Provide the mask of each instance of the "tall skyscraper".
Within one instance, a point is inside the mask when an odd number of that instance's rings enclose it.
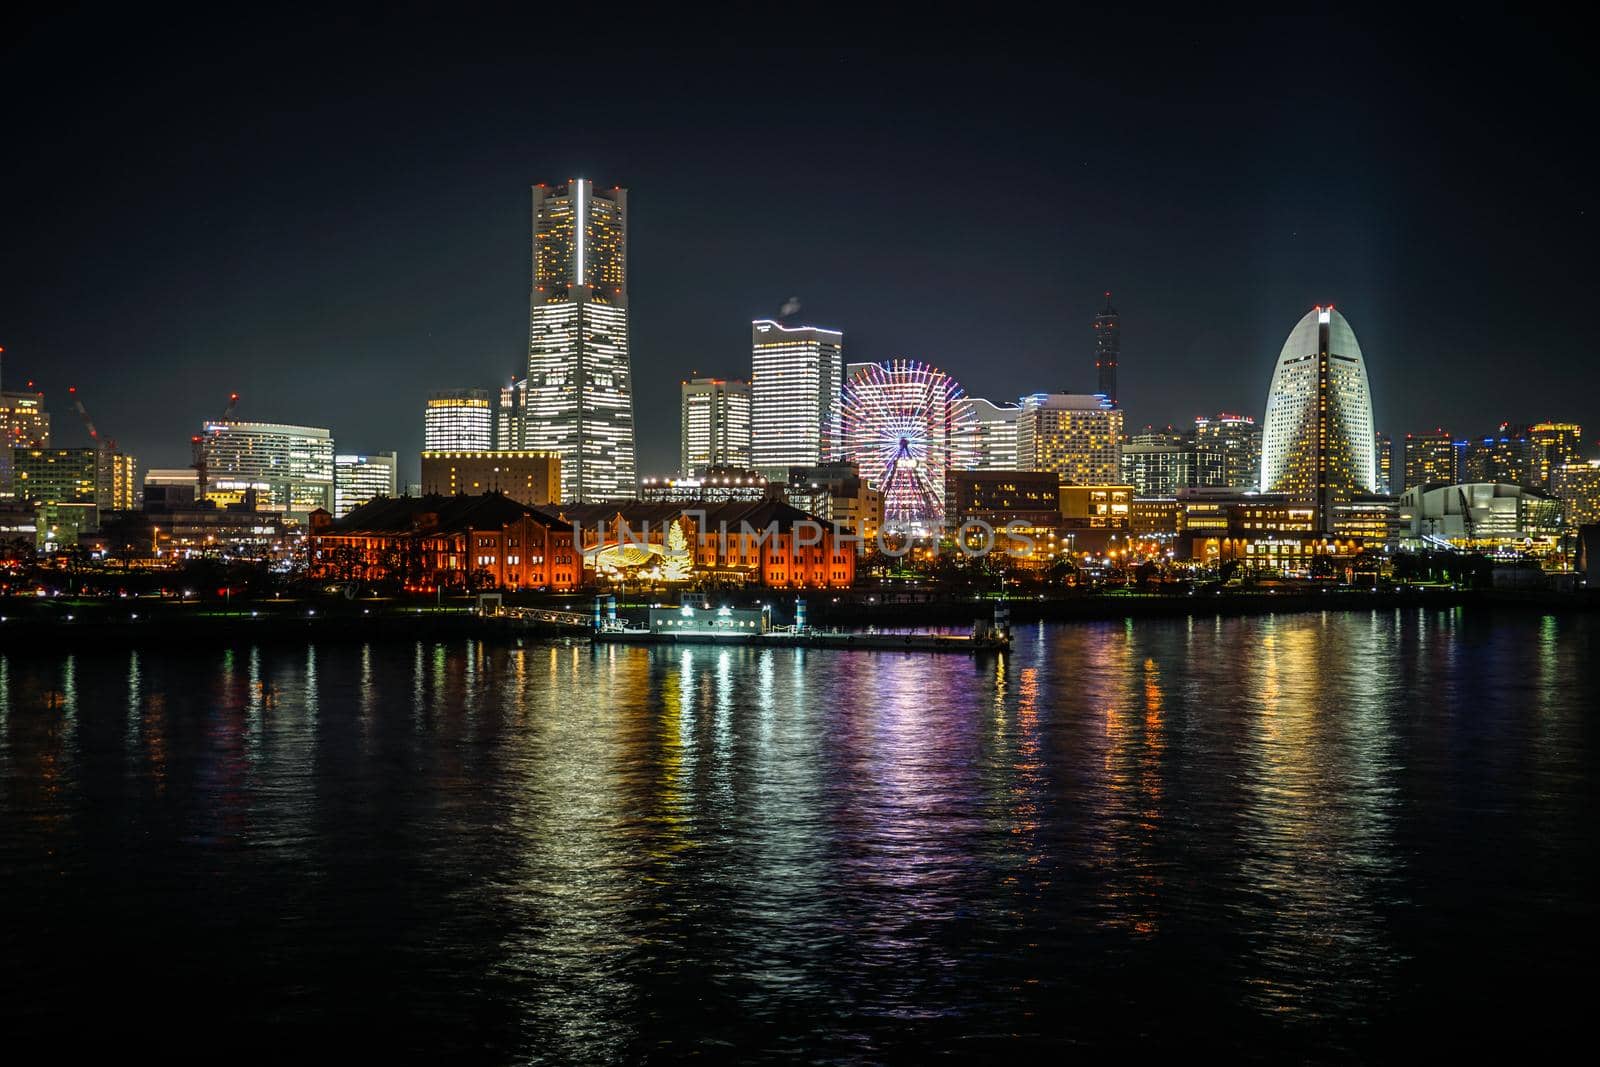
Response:
[[[1375,432],[1375,452],[1377,491],[1381,494],[1387,495],[1394,492],[1392,473],[1393,442],[1389,435],[1381,432]]]
[[[1495,433],[1468,441],[1465,447],[1464,480],[1468,482],[1505,484],[1542,489],[1548,481],[1542,465],[1545,450],[1531,437],[1527,427],[1503,423]]]
[[[1109,399],[1096,395],[1040,393],[1023,397],[1018,422],[1018,466],[1020,470],[1057,472],[1062,484],[1093,485],[1119,485],[1124,415]]]
[[[1346,318],[1330,306],[1316,306],[1297,323],[1282,348],[1269,386],[1264,430],[1261,487],[1264,492],[1282,493],[1316,506],[1319,529],[1327,529],[1332,505],[1377,491],[1377,465],[1369,383],[1362,353]]]
[[[529,365],[524,448],[555,453],[560,458],[561,500],[572,503],[632,498],[637,487],[628,326],[627,249],[627,192],[619,187],[599,191],[585,178],[557,186],[538,185],[532,188],[532,287],[530,297]]]
[[[842,332],[814,326],[788,327],[770,319],[752,321],[752,464],[770,478],[787,479],[787,467],[816,465],[834,458],[842,381]]]
[[[751,396],[749,383],[735,379],[697,378],[681,382],[680,474],[687,478],[711,466],[746,468],[751,466]]]
[[[378,497],[397,497],[397,453],[390,451],[368,454],[338,454],[335,458],[335,505],[333,511],[335,517],[341,517]]]
[[[1441,429],[1435,431],[1406,435],[1403,443],[1402,472],[1403,485],[1399,488],[1407,490],[1429,484],[1454,484],[1461,481],[1463,474],[1461,467],[1461,448],[1449,433]]]
[[[1097,373],[1097,392],[1106,397],[1114,404],[1118,403],[1118,368],[1120,356],[1120,316],[1111,303],[1111,294],[1108,290],[1105,294],[1105,305],[1102,311],[1095,316],[1093,323],[1095,343],[1095,362]]]
[[[425,410],[424,450],[453,450],[483,451],[493,447],[493,426],[494,414],[489,390],[472,388],[440,391],[430,393]]]

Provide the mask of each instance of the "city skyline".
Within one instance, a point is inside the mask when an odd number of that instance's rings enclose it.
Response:
[[[1396,438],[1440,424],[1466,437],[1508,421],[1554,418],[1600,426],[1583,359],[1586,279],[1578,163],[1555,138],[1525,137],[1541,163],[1512,175],[1520,226],[1495,225],[1486,198],[1507,187],[1504,164],[1472,154],[1477,170],[1443,188],[1426,178],[1464,161],[1475,147],[1454,112],[1382,116],[1383,85],[1412,77],[1360,30],[1334,23],[1323,31],[1361,54],[1381,77],[1345,102],[1299,92],[1251,121],[1245,155],[1175,170],[1190,190],[1143,222],[1131,208],[1148,191],[1146,139],[1208,135],[1139,103],[1101,101],[1085,72],[1065,69],[1060,88],[994,120],[1016,143],[974,134],[956,102],[912,131],[902,158],[890,159],[837,118],[863,71],[858,51],[828,51],[842,83],[801,107],[781,142],[732,160],[658,110],[691,97],[735,124],[755,120],[770,99],[725,100],[713,92],[749,60],[719,58],[686,84],[646,103],[649,64],[613,88],[606,136],[564,120],[486,153],[487,164],[459,167],[436,150],[445,138],[463,159],[492,142],[508,104],[491,109],[496,120],[454,133],[428,110],[403,138],[383,108],[356,139],[376,161],[333,143],[332,118],[320,110],[292,129],[272,119],[246,87],[222,85],[267,126],[265,139],[170,163],[196,207],[177,213],[167,191],[135,173],[117,187],[133,210],[101,230],[22,219],[6,292],[7,381],[34,378],[50,398],[77,384],[107,431],[152,468],[182,464],[188,432],[231,390],[244,394],[241,417],[332,427],[343,448],[398,451],[410,480],[421,431],[404,416],[431,389],[495,385],[525,369],[526,185],[556,175],[585,175],[631,187],[631,344],[638,402],[639,473],[665,473],[677,465],[676,383],[689,372],[738,378],[746,370],[742,323],[773,315],[797,293],[804,317],[850,334],[852,362],[912,358],[946,368],[975,395],[1008,400],[1034,391],[1093,391],[1092,318],[1110,289],[1128,330],[1118,392],[1132,424],[1182,423],[1207,412],[1232,409],[1260,417],[1260,386],[1281,338],[1283,314],[1324,301],[1356,311],[1373,365],[1376,426]],[[848,188],[817,179],[841,165],[862,181],[905,182],[937,161],[941,171],[1035,192],[1028,223],[949,220],[937,181],[870,209],[854,206]],[[1361,164],[1314,181],[1268,177],[1263,165],[1310,122],[1349,126]],[[438,60],[418,67],[419,84],[464,104],[493,104],[510,71],[492,62],[467,75]],[[260,179],[228,178],[272,146],[306,168],[282,201],[260,194]],[[1265,23],[1214,47],[1271,75],[1271,45],[1298,24]],[[1112,108],[1111,152],[1079,153],[1076,93]],[[969,69],[1018,87],[1055,65],[1036,58],[1007,73],[980,47]],[[87,151],[91,132],[122,135],[89,122],[82,132],[53,135],[52,174]],[[769,163],[803,137],[834,149],[825,162]],[[27,160],[4,178],[19,198],[35,199],[44,173]],[[1066,121],[1064,146],[1042,151],[1031,123],[1047,114]],[[1173,32],[1149,25],[1151,64],[1181,53]],[[894,60],[907,92],[930,82],[934,63]],[[1423,153],[1400,137],[1415,119],[1428,119],[1438,146]],[[1543,42],[1545,90],[1576,74]],[[1238,105],[1251,91],[1231,83],[1206,89],[1206,106]],[[387,165],[428,150],[413,180],[391,183]],[[1500,123],[1516,112],[1510,97],[1477,108],[1478,122]],[[157,142],[194,117],[192,104],[156,125]],[[953,249],[977,270],[949,271],[935,249]],[[1539,228],[1554,245],[1531,257],[1523,232]],[[118,321],[117,358],[107,358],[102,321]],[[45,116],[81,118],[67,98],[44,109]],[[146,93],[182,93],[193,71]],[[78,314],[78,293],[94,292],[97,315]],[[79,428],[62,422],[61,443],[79,444]],[[655,148],[676,139],[669,165]],[[157,302],[149,285],[180,295]],[[425,207],[426,224],[400,225]]]

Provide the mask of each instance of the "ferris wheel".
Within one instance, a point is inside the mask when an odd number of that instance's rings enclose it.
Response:
[[[839,448],[844,459],[853,460],[868,483],[884,494],[884,527],[923,533],[942,525],[945,512],[945,476],[952,466],[953,452],[970,431],[971,414],[966,404],[957,403],[963,395],[960,385],[947,373],[920,361],[899,359],[863,366],[844,383],[841,393]]]

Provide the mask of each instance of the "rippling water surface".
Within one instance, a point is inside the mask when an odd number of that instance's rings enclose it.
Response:
[[[1242,1058],[1370,1059],[1408,1044],[1543,1043],[1584,1022],[1596,947],[1598,622],[1587,618],[1410,612],[1029,627],[1005,660],[850,652],[434,642],[0,656],[0,892],[8,1029],[143,1048],[204,1046],[224,1058],[340,1035],[367,1049],[562,1062],[708,1057],[858,1061],[1122,1051],[1141,1041],[1181,1052],[1218,1046]]]

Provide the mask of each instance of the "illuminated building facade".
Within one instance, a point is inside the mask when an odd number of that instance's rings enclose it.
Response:
[[[337,520],[328,519],[313,526],[308,546],[310,571],[314,576],[342,580],[395,581],[411,589],[462,587],[566,591],[575,588],[582,576],[570,525],[497,493],[475,496],[376,499]]]
[[[648,580],[660,573],[675,527],[683,537],[691,564],[685,580],[758,585],[770,588],[847,588],[854,582],[856,549],[844,536],[836,535],[830,523],[776,500],[698,505],[625,503],[619,506],[590,504],[562,507],[560,516],[573,525],[586,568],[605,578],[627,578],[634,573]]]
[[[835,431],[839,421],[842,380],[842,332],[814,326],[789,327],[772,320],[752,321],[752,372],[751,377],[752,465],[770,478],[784,478],[788,467],[816,465],[836,458]]]
[[[755,501],[766,499],[772,492],[772,487],[766,478],[758,472],[745,468],[711,466],[690,477],[663,478],[651,477],[641,479],[640,498],[643,502],[668,503]]]
[[[1542,452],[1529,435],[1527,428],[1503,423],[1495,433],[1467,441],[1465,451],[1463,482],[1518,485],[1533,488],[1542,487],[1546,481],[1542,466]]]
[[[751,391],[748,383],[734,379],[698,378],[681,382],[680,474],[686,478],[712,467],[747,468],[751,466]]]
[[[368,454],[338,454],[335,458],[335,505],[332,510],[335,517],[340,518],[378,497],[397,497],[397,454],[391,451]]]
[[[206,497],[224,503],[242,500],[246,490],[255,489],[262,507],[304,517],[317,508],[331,511],[334,505],[335,451],[330,431],[324,428],[233,420],[206,421],[203,429],[208,468]]]
[[[622,188],[598,189],[588,180],[578,179],[559,186],[535,186],[532,191],[533,231],[528,370],[523,445],[527,450],[553,453],[560,458],[560,500],[602,500],[632,499],[637,491],[634,422],[629,335],[627,249],[627,192]]]
[[[958,470],[950,472],[947,481],[947,526],[957,528],[970,521],[984,522],[997,529],[1012,521],[1020,521],[1032,528],[1058,528],[1061,524],[1061,488],[1058,477],[1052,472]]]
[[[1428,484],[1453,484],[1463,479],[1462,460],[1465,444],[1454,440],[1449,433],[1441,429],[1415,434],[1408,433],[1403,441],[1402,484],[1398,488],[1404,490]]]
[[[1582,433],[1580,424],[1557,422],[1542,422],[1528,428],[1527,435],[1534,447],[1538,478],[1537,487],[1552,488],[1554,472],[1563,465],[1579,463],[1581,459]]]
[[[1552,473],[1552,494],[1562,502],[1564,524],[1569,528],[1600,522],[1600,459],[1584,462],[1571,462],[1555,467]]]
[[[1138,496],[1156,496],[1169,495],[1182,488],[1226,485],[1225,455],[1212,447],[1195,444],[1141,443],[1136,435],[1133,443],[1122,445],[1120,460],[1120,481],[1133,485]]]
[[[489,391],[482,389],[459,389],[434,392],[429,396],[425,410],[424,449],[430,451],[450,450],[483,451],[493,448],[494,412]]]
[[[1377,487],[1377,493],[1383,495],[1393,493],[1393,442],[1389,435],[1377,431],[1375,435],[1375,452]]]
[[[524,378],[515,379],[500,389],[498,406],[496,410],[493,447],[497,450],[520,450],[526,447],[526,412],[528,380]]]
[[[479,496],[486,493],[499,493],[524,505],[535,507],[560,502],[561,460],[554,452],[524,451],[452,451],[422,452],[421,457],[421,493],[426,496]]]
[[[1345,317],[1333,308],[1317,306],[1299,320],[1281,349],[1268,392],[1263,435],[1261,489],[1315,504],[1320,522],[1326,522],[1330,506],[1358,495],[1374,495],[1379,487],[1369,382],[1361,349]]]
[[[961,470],[1014,471],[1018,469],[1017,442],[1017,425],[1021,410],[1020,404],[998,403],[983,398],[961,397],[956,402],[961,412],[957,420],[958,438],[954,446],[954,465]]]
[[[1427,545],[1446,541],[1460,548],[1491,550],[1540,542],[1553,543],[1560,529],[1561,501],[1540,491],[1509,483],[1467,483],[1407,489],[1400,499],[1400,513],[1407,524],[1410,537]]]
[[[0,393],[0,493],[14,490],[13,452],[17,450],[48,449],[50,444],[50,417],[44,406],[43,394],[31,391],[23,392],[8,391]]]
[[[1216,416],[1196,417],[1192,437],[1197,448],[1221,453],[1223,469],[1220,485],[1239,490],[1260,488],[1262,430],[1253,417],[1219,412]]]
[[[855,463],[839,462],[808,467],[790,467],[785,496],[790,504],[811,515],[836,525],[842,530],[860,539],[859,551],[865,552],[876,540],[885,520],[885,497],[882,491],[872,486]]]
[[[1041,393],[1023,397],[1018,422],[1018,468],[1023,470],[1056,472],[1063,484],[1096,485],[1118,484],[1120,477],[1120,462],[1124,415],[1106,398],[1094,395]]]
[[[1105,292],[1105,306],[1095,317],[1093,323],[1097,380],[1097,391],[1114,405],[1119,402],[1117,377],[1120,358],[1120,316],[1111,303],[1111,292]]]

